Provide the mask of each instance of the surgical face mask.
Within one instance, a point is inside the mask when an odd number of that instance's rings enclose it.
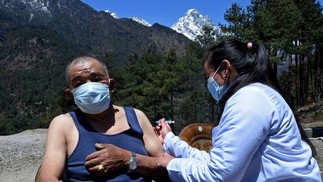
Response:
[[[75,104],[85,113],[93,114],[97,114],[102,112],[108,108],[110,104],[110,97],[108,85],[106,84],[101,83],[97,82],[88,82],[72,90],[72,91],[74,98]]]
[[[219,101],[223,94],[226,90],[227,88],[226,84],[224,84],[220,87],[216,81],[214,80],[214,76],[216,75],[218,71],[221,66],[221,64],[219,67],[211,77],[210,76],[208,80],[208,84],[207,86],[209,91],[213,98],[217,101]]]

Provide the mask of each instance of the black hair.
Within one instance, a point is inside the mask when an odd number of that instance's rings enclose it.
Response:
[[[220,107],[219,119],[221,118],[225,104],[230,97],[243,87],[256,82],[264,84],[272,88],[281,94],[286,101],[283,95],[280,91],[278,82],[272,71],[269,60],[267,50],[263,44],[259,43],[246,43],[233,39],[227,39],[222,41],[217,44],[213,45],[208,49],[206,54],[205,59],[213,69],[220,67],[220,71],[225,68],[221,65],[223,60],[227,60],[233,65],[236,70],[238,75],[228,88],[219,101],[218,104]],[[294,113],[296,119],[298,128],[301,135],[302,139],[308,143],[311,147],[313,156],[317,155],[314,147],[306,135]]]
[[[237,72],[238,76],[231,87],[231,94],[226,93],[221,99],[219,103],[220,104],[224,102],[239,89],[251,83],[259,82],[267,85],[277,90],[276,86],[269,77],[269,64],[267,52],[266,48],[261,44],[252,43],[252,47],[248,48],[246,43],[233,39],[228,39],[214,45],[208,49],[206,56],[206,60],[210,60],[209,65],[214,69],[221,66],[222,61],[226,59],[233,65]],[[225,68],[221,68],[220,71]]]

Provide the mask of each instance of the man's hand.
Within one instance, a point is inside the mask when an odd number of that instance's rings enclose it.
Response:
[[[96,144],[97,151],[87,156],[85,165],[89,172],[98,176],[102,176],[108,174],[112,174],[115,172],[122,171],[126,172],[128,168],[131,154],[129,151],[120,148],[110,144]],[[100,170],[99,169],[99,165],[103,165],[104,169]]]
[[[107,177],[112,176],[117,174],[115,173],[126,173],[129,167],[130,158],[131,156],[131,152],[115,146],[110,144],[96,144],[98,151],[95,152],[87,156],[85,165],[89,172],[98,176]],[[167,172],[166,167],[169,161],[174,158],[167,154],[160,157],[154,157],[144,156],[137,153],[138,167],[136,170],[136,172],[144,176],[147,176],[157,181],[170,181],[168,177],[168,173]],[[104,168],[104,170],[98,170],[100,169],[99,165],[102,165]]]

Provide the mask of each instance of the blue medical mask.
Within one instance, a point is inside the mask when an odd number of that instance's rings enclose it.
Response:
[[[102,112],[108,108],[110,104],[110,97],[108,85],[106,84],[101,83],[97,82],[89,82],[79,86],[72,90],[74,98],[75,104],[85,113],[93,114],[97,114]]]
[[[209,91],[213,98],[217,101],[219,101],[223,94],[227,89],[227,88],[226,84],[224,84],[220,87],[216,81],[214,80],[214,76],[216,75],[218,71],[221,66],[221,64],[219,67],[211,77],[210,76],[208,80],[208,84],[207,86]]]

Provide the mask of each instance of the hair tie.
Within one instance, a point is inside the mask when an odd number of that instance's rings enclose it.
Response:
[[[250,49],[252,49],[252,45],[253,46],[251,42],[248,42],[247,44],[247,48]]]

